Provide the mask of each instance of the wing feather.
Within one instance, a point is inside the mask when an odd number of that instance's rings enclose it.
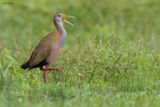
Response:
[[[29,68],[33,68],[31,67],[35,66],[40,63],[46,59],[47,59],[47,58],[49,55],[51,51],[51,47],[53,43],[53,39],[55,38],[51,37],[55,34],[50,34],[44,38],[40,41],[38,45],[32,53],[32,54],[28,62],[28,64]]]

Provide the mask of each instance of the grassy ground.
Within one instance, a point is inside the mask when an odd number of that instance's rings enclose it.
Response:
[[[156,0],[143,0],[139,1],[133,0],[121,0],[117,1],[109,0],[103,0],[99,1],[93,0],[69,0],[65,1],[55,0],[42,0],[36,1],[30,0],[22,2],[21,0],[16,0],[12,2],[1,0],[0,3],[0,81],[0,103],[1,107],[23,107],[31,106],[36,107],[59,107],[63,106],[68,107],[116,107],[160,107],[160,101],[160,38],[160,1]],[[56,12],[60,12],[76,16],[76,20],[70,20],[75,24],[75,28],[65,24],[65,27],[68,33],[67,42],[60,57],[54,65],[54,66],[64,68],[63,76],[58,72],[49,74],[48,77],[51,81],[45,86],[42,82],[42,74],[40,70],[36,69],[30,71],[30,75],[26,75],[26,71],[22,70],[20,66],[23,62],[27,60],[32,51],[41,38],[51,31],[55,31],[52,21],[52,17]]]

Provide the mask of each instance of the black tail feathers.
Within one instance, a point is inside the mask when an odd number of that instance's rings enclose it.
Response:
[[[22,70],[23,69],[27,69],[28,67],[28,63],[27,62],[21,65]]]

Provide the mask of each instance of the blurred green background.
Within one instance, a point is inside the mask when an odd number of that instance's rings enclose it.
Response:
[[[86,107],[90,106],[95,107],[101,106],[126,107],[131,106],[142,107],[159,106],[160,94],[160,43],[160,0],[80,0],[68,0],[64,1],[60,0],[29,0],[25,1],[17,0],[0,0],[0,82],[0,104],[2,107],[9,106],[15,107],[20,106],[44,106],[48,107],[59,106],[78,106]],[[63,78],[57,73],[51,74],[47,77],[53,79],[45,86],[41,80],[42,75],[40,70],[36,69],[32,70],[30,75],[28,76],[25,71],[20,68],[20,65],[28,58],[38,41],[48,33],[56,30],[53,23],[53,16],[58,12],[74,16],[77,18],[70,20],[75,26],[73,27],[65,23],[65,28],[68,33],[67,41],[61,55],[54,66],[62,67],[65,69]]]

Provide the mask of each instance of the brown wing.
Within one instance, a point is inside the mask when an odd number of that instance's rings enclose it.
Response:
[[[33,52],[28,62],[28,67],[30,68],[40,63],[46,59],[47,59],[47,58],[51,51],[51,47],[53,43],[53,35],[55,34],[52,33],[50,34],[41,40],[40,42]]]

